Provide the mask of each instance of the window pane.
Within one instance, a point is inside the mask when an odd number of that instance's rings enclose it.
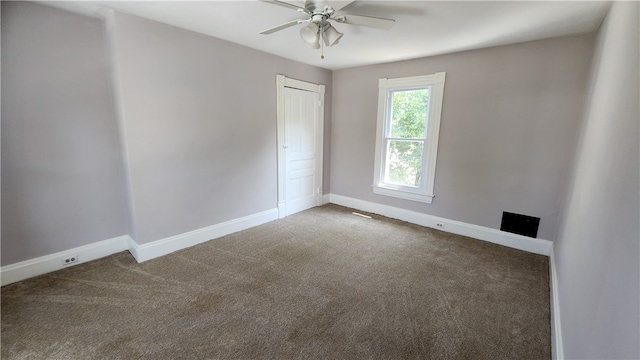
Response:
[[[397,138],[425,138],[425,126],[428,112],[429,92],[430,89],[426,89],[397,91],[392,92],[392,106],[390,130],[390,137]]]
[[[386,170],[385,171],[384,182],[398,185],[419,187],[420,183],[422,167],[422,160],[424,141],[389,140],[387,146]]]

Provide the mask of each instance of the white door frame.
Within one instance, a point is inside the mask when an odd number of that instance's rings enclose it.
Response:
[[[287,87],[318,93],[319,95],[319,131],[316,132],[316,161],[320,164],[317,166],[319,185],[316,191],[316,206],[323,205],[323,144],[324,122],[324,104],[325,86],[321,84],[315,84],[286,77],[285,75],[276,74],[277,90],[277,157],[278,167],[277,171],[278,181],[278,208],[279,218],[283,218],[287,215],[286,208],[286,177],[285,150],[284,134],[285,118],[284,89]]]

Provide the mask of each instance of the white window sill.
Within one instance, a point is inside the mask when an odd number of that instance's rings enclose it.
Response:
[[[432,195],[421,194],[417,193],[394,189],[373,185],[373,191],[375,194],[393,197],[420,202],[431,204],[433,199],[436,196]]]

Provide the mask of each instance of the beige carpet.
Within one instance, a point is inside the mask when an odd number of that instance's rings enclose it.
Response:
[[[140,264],[127,252],[2,287],[1,351],[2,359],[550,359],[550,340],[548,258],[377,216],[370,220],[350,214],[352,210],[333,205],[326,205]]]

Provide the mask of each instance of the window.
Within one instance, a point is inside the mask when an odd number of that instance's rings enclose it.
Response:
[[[428,203],[432,203],[439,129],[445,79],[445,72],[430,75],[391,79],[379,79],[378,117],[376,147],[375,170],[373,188],[373,193]]]

